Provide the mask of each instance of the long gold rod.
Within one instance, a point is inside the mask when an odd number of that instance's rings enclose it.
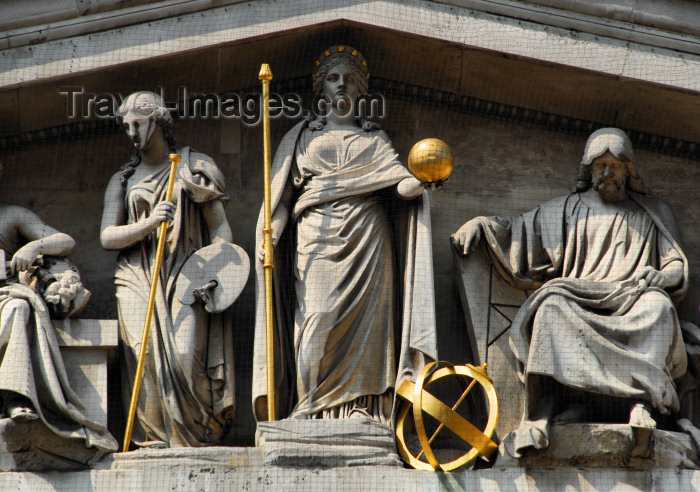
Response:
[[[139,356],[131,398],[129,411],[123,446],[123,451],[128,453],[130,444],[136,410],[145,361],[146,354],[157,291],[165,244],[168,225],[168,221],[163,221],[160,226],[160,230],[155,261],[153,269],[151,286],[144,325]],[[169,154],[169,159],[171,163],[168,185],[165,198],[165,201],[171,201],[173,193],[176,175],[177,165],[181,160],[180,154]]]
[[[264,227],[263,231],[264,243],[264,260],[263,265],[265,276],[266,326],[267,389],[267,406],[268,420],[275,421],[274,354],[273,340],[274,327],[273,312],[272,269],[274,269],[272,236],[273,232],[272,226],[271,195],[271,154],[269,108],[269,85],[273,77],[269,64],[262,64],[259,75],[262,84],[263,122],[264,156]]]

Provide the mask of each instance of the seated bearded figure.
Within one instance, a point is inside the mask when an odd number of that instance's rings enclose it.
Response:
[[[465,256],[480,243],[493,266],[510,285],[521,289],[536,290],[522,305],[513,321],[509,342],[518,362],[518,369],[525,388],[525,409],[519,427],[503,441],[510,455],[520,458],[522,449],[549,447],[549,422],[591,421],[600,417],[599,407],[628,410],[630,426],[649,429],[656,427],[655,414],[667,414],[680,408],[674,379],[686,373],[686,353],[675,307],[688,289],[688,262],[679,244],[679,234],[674,217],[666,204],[649,196],[637,172],[631,142],[622,129],[604,128],[592,133],[586,145],[574,193],[550,201],[518,217],[478,217],[469,221],[452,236],[453,245]]]

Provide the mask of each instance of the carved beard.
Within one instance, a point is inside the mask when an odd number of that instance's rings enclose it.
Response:
[[[615,195],[626,186],[626,177],[615,177],[617,176],[600,177],[594,176],[592,179],[592,185],[593,189],[604,197],[610,195]]]

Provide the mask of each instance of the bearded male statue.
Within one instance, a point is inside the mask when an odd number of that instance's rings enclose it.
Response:
[[[654,429],[656,415],[679,410],[679,399],[674,380],[686,373],[686,354],[675,306],[688,290],[688,262],[679,244],[679,231],[668,205],[649,196],[637,172],[631,141],[621,129],[605,128],[593,132],[586,144],[576,187],[570,195],[554,199],[518,217],[476,217],[465,224],[451,238],[456,249],[465,256],[479,244],[500,275],[513,287],[535,291],[520,308],[513,321],[509,341],[519,366],[518,370],[525,389],[525,408],[519,427],[503,440],[508,453],[517,458],[526,448],[548,448],[550,422],[588,421],[600,418],[600,408],[621,409],[633,428]]]

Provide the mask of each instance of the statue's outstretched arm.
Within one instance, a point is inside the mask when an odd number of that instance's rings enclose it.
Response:
[[[71,254],[75,248],[76,243],[69,235],[60,232],[47,225],[35,213],[21,207],[12,207],[10,211],[12,220],[20,235],[29,241],[13,255],[10,268],[12,273],[25,270],[33,264],[38,255],[67,256]]]
[[[415,198],[421,194],[424,190],[424,189],[420,181],[414,177],[411,176],[404,179],[398,183],[396,190],[397,195],[401,198],[406,199],[411,199]]]

